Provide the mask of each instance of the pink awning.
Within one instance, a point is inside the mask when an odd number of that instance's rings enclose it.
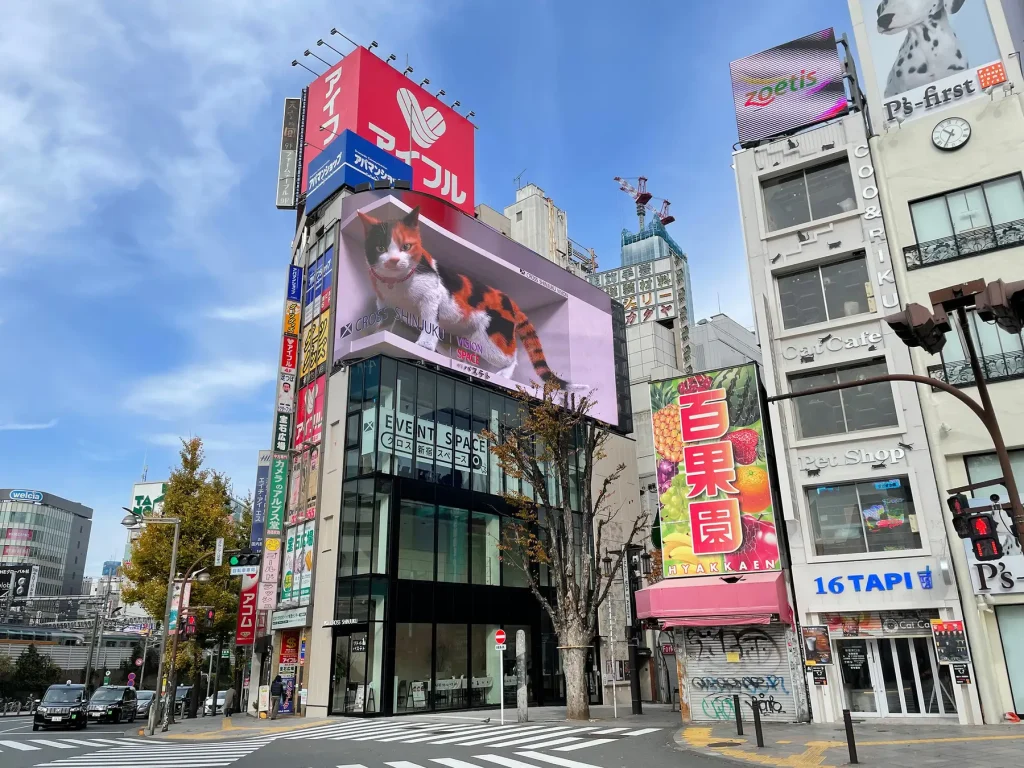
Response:
[[[792,623],[792,610],[789,604],[783,572],[770,572],[666,579],[635,593],[638,618],[653,618],[661,620],[668,626],[700,626],[748,623],[767,623],[773,614],[777,614],[783,623]]]

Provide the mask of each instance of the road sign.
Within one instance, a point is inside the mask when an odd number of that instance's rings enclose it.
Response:
[[[496,643],[495,648],[496,651],[505,651],[507,648],[506,644],[502,643]]]
[[[498,629],[495,633],[495,643],[501,645],[505,644],[506,638],[506,634],[504,630]]]
[[[216,539],[215,560],[214,565],[218,567],[223,565],[224,545],[224,537],[220,537]]]
[[[144,662],[142,658],[137,658],[134,663],[136,667],[142,667]]]
[[[229,659],[231,658],[231,654],[230,649],[226,648],[224,648],[221,652],[221,658],[224,659]]]
[[[246,576],[256,576],[259,572],[259,566],[257,565],[252,566],[242,565],[231,566],[230,571],[230,575],[235,576],[239,575]]]
[[[127,678],[129,686],[131,686],[135,683],[136,676],[134,672],[128,674]]]

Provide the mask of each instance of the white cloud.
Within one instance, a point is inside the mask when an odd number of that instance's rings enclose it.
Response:
[[[275,372],[272,364],[243,361],[220,361],[186,366],[175,371],[148,377],[137,384],[125,399],[125,407],[132,411],[154,415],[162,418],[171,419],[184,414],[197,413],[227,398],[250,394],[261,386],[274,380]]]
[[[197,436],[202,439],[204,448],[207,453],[256,452],[270,440],[270,421],[265,422],[232,424],[200,424],[181,433],[170,431],[148,434],[145,439],[149,444],[161,447],[180,449],[182,440]]]
[[[58,419],[54,418],[47,422],[43,423],[12,423],[0,424],[0,431],[21,431],[44,430],[54,428],[58,423]]]
[[[248,322],[263,321],[282,318],[283,304],[280,296],[275,296],[260,301],[244,305],[217,308],[210,311],[208,315],[212,319],[241,322]]]

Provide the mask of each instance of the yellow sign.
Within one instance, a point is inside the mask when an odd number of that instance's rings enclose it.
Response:
[[[300,302],[287,301],[285,307],[284,326],[283,333],[287,335],[298,336],[299,334],[302,315]]]
[[[267,551],[272,552],[278,551],[281,547],[281,540],[273,538],[269,538],[264,541],[264,547]]]
[[[300,378],[305,379],[318,371],[322,367],[326,371],[327,355],[330,336],[330,310],[324,312],[305,329],[305,334],[302,341],[302,359],[300,371]]]
[[[737,651],[736,652],[728,651],[726,653],[726,661],[729,663],[739,663],[741,660],[741,653]]]

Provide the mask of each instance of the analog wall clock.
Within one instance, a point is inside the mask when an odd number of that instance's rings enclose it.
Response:
[[[971,136],[971,127],[967,120],[959,117],[950,117],[942,120],[934,127],[932,134],[932,139],[934,146],[943,151],[954,151],[965,145]]]

